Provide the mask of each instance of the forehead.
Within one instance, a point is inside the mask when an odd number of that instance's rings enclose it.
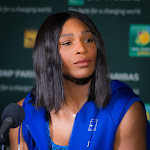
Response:
[[[67,32],[65,33],[69,32],[73,31],[72,32],[75,30],[90,30],[88,26],[81,20],[77,18],[69,18],[64,24],[62,28],[61,33],[63,32]]]

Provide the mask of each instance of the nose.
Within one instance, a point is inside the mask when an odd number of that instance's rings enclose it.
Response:
[[[75,53],[78,54],[83,54],[87,53],[87,50],[84,44],[85,43],[79,42],[78,42],[76,46],[76,50]]]

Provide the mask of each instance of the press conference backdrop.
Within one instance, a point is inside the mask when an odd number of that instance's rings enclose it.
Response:
[[[81,12],[91,18],[98,28],[104,40],[105,44],[107,58],[111,79],[117,79],[131,86],[136,94],[140,96],[146,106],[148,120],[150,113],[150,48],[150,0],[76,0],[12,0],[0,0],[0,114],[8,103],[16,102],[25,97],[35,84],[34,79],[34,74],[32,64],[32,50],[37,32],[42,22],[50,15],[57,12],[68,11],[68,10]]]

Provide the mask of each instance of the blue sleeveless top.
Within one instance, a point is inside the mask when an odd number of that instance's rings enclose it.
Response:
[[[68,146],[61,146],[54,143],[53,142],[51,139],[50,134],[49,125],[49,121],[46,121],[46,126],[48,138],[49,144],[49,150],[68,150]]]
[[[133,93],[132,89],[125,84],[114,79],[111,83],[112,93],[111,98],[109,103],[106,107],[101,109],[97,108],[93,101],[86,102],[76,116],[73,127],[68,147],[68,150],[100,150],[98,149],[105,150],[113,150],[113,144],[115,140],[115,136],[119,125],[124,116],[132,104],[136,102],[136,101],[140,101],[143,105],[143,109],[145,110],[144,105],[139,97]],[[29,102],[32,98],[29,93],[25,99],[23,105],[25,112],[25,118],[22,124],[22,131],[24,139],[28,146],[29,150],[49,150],[49,139],[47,136],[46,122],[47,118],[46,115],[46,111],[43,107],[38,110]],[[149,150],[150,146],[150,128],[147,120],[146,129],[146,134],[147,150]]]

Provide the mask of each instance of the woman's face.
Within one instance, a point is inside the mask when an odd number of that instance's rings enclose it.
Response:
[[[96,45],[93,38],[93,35],[87,25],[80,20],[80,19],[75,18],[71,18],[67,20],[64,25],[63,25],[58,44],[59,51],[63,62],[63,65],[62,70],[65,75],[78,79],[82,79],[90,77],[93,73],[95,69],[96,60],[97,50]]]

